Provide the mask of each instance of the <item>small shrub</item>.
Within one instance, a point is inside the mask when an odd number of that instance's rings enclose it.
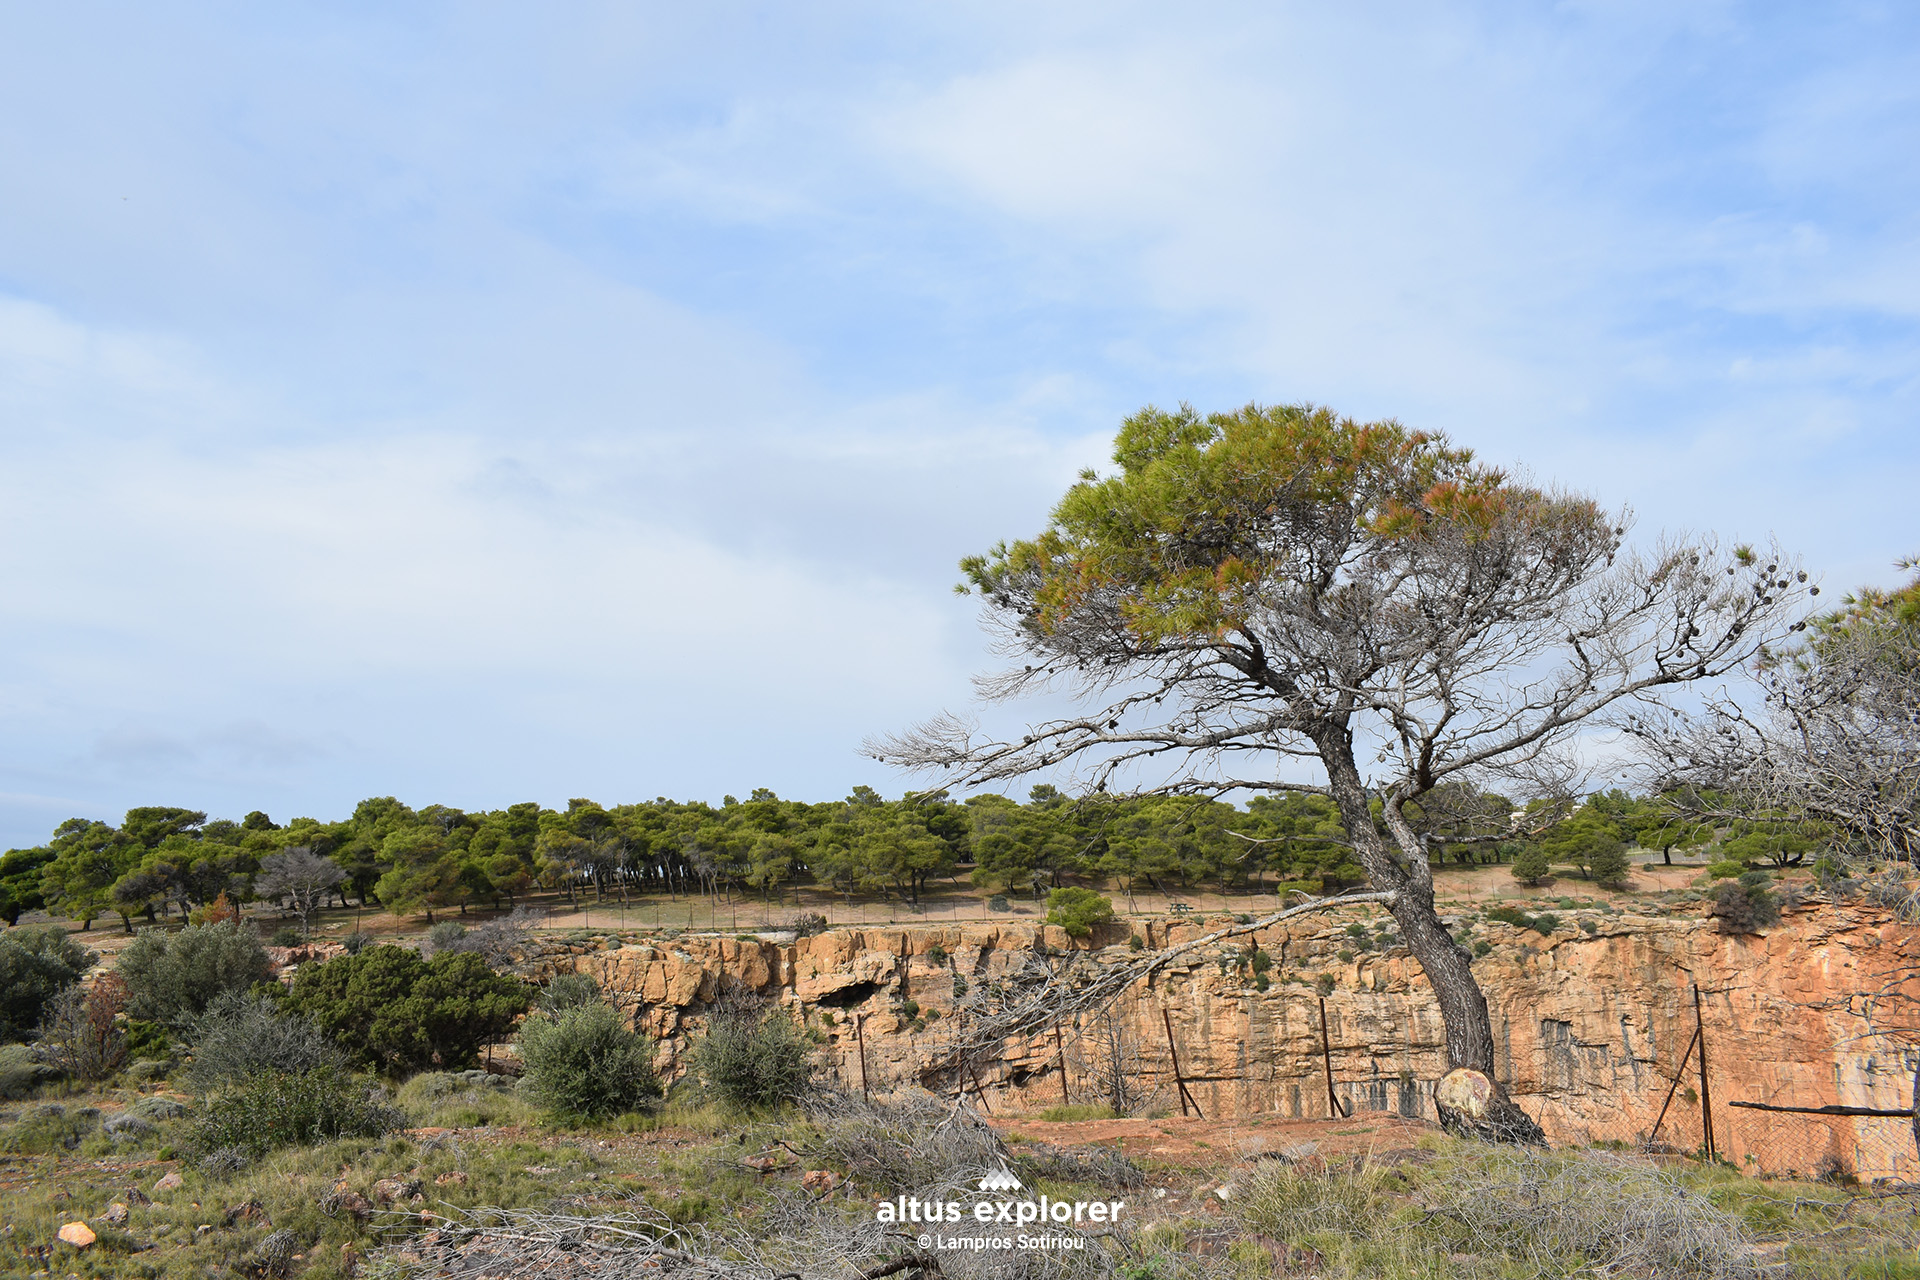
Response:
[[[186,1114],[187,1108],[180,1100],[162,1095],[149,1095],[133,1103],[128,1109],[132,1113],[150,1121],[157,1122],[176,1119]]]
[[[68,937],[65,930],[56,926],[12,928],[0,936],[0,1039],[11,1041],[23,1039],[40,1023],[47,1000],[75,984],[98,957]]]
[[[29,1097],[41,1084],[57,1077],[57,1071],[36,1059],[31,1049],[24,1045],[0,1045],[0,1099],[15,1100]]]
[[[589,1004],[603,1003],[601,991],[597,982],[590,974],[576,971],[555,973],[536,998],[537,1007],[550,1015],[557,1015],[566,1010]]]
[[[457,921],[442,921],[431,926],[427,932],[426,943],[426,954],[431,955],[451,949],[467,936],[468,931],[464,925]]]
[[[1344,963],[1351,963],[1355,958],[1355,953],[1351,950],[1344,948],[1337,952],[1337,958]]]
[[[1048,896],[1047,923],[1061,926],[1070,937],[1085,937],[1091,935],[1094,926],[1113,919],[1114,909],[1110,899],[1089,889],[1074,887],[1064,887],[1051,890]]]
[[[85,1107],[70,1109],[58,1103],[47,1103],[31,1109],[19,1122],[0,1131],[0,1150],[10,1154],[36,1155],[75,1150],[100,1126],[100,1113],[97,1108]]]
[[[173,1044],[167,1028],[161,1023],[146,1020],[130,1019],[126,1025],[128,1057],[134,1061],[164,1062],[171,1059]]]
[[[284,926],[274,931],[269,940],[269,945],[282,948],[298,946],[303,940],[299,930],[290,926]]]
[[[1733,879],[1739,877],[1747,871],[1746,864],[1733,860],[1721,860],[1713,863],[1706,870],[1705,874],[1710,880]]]
[[[933,944],[925,954],[928,962],[937,966],[944,966],[948,964],[950,958],[944,947],[938,944]]]
[[[156,1128],[150,1121],[131,1111],[124,1111],[106,1119],[102,1128],[109,1138],[117,1144],[137,1142],[157,1132]]]
[[[1332,973],[1320,973],[1316,979],[1315,986],[1319,993],[1324,996],[1332,993],[1337,985],[1335,977]]]
[[[1004,894],[995,894],[989,897],[987,904],[989,910],[995,912],[1005,912],[1010,910],[1010,902]]]
[[[429,937],[434,955],[448,952],[471,952],[478,955],[491,967],[498,968],[510,963],[516,954],[524,951],[539,916],[531,907],[517,905],[509,914],[466,929],[457,922],[444,922],[430,930]],[[456,936],[448,929],[443,942],[433,937],[448,925],[462,929]]]
[[[522,1088],[537,1103],[557,1114],[572,1119],[595,1119],[639,1110],[661,1094],[661,1084],[653,1066],[654,1048],[649,1040],[627,1028],[617,1011],[596,1000],[567,1007],[551,1016],[535,1016],[520,1027],[520,1057],[527,1066]]]
[[[345,1053],[306,1018],[296,1013],[283,1011],[277,1002],[231,992],[217,999],[192,1025],[193,1057],[187,1072],[188,1081],[203,1091],[275,1074],[298,1074],[324,1068],[339,1071],[345,1067]]]
[[[1131,951],[1138,952],[1144,950],[1146,946],[1145,941],[1140,934],[1135,933],[1130,936],[1128,946]]]
[[[225,992],[243,992],[272,976],[272,966],[255,932],[233,919],[204,925],[192,925],[170,936],[160,928],[147,928],[122,952],[115,968],[128,985],[128,1012],[131,1017],[177,1025],[205,1011],[212,999]]]
[[[1116,1117],[1111,1105],[1100,1103],[1064,1105],[1045,1108],[1040,1115],[1040,1119],[1047,1122],[1076,1122],[1109,1120]]]
[[[1490,942],[1483,940],[1478,940],[1473,945],[1473,954],[1477,957],[1483,957],[1491,953],[1493,948]]]
[[[104,975],[86,992],[75,986],[62,991],[47,1003],[35,1053],[43,1062],[75,1079],[88,1082],[102,1081],[120,1068],[127,1060],[126,1033],[119,1020],[126,1003],[126,984],[115,975]]]
[[[1528,922],[1528,926],[1541,935],[1548,935],[1558,928],[1560,923],[1559,917],[1555,914],[1550,912],[1541,912]]]
[[[1587,934],[1592,935],[1596,934],[1598,930],[1598,926],[1597,922],[1590,918],[1584,918],[1579,922],[1581,930]]]
[[[373,943],[373,935],[356,930],[347,934],[342,940],[342,944],[348,956],[357,955],[363,949]]]
[[[694,1042],[690,1054],[691,1070],[711,1098],[720,1103],[745,1110],[765,1109],[801,1099],[807,1091],[813,1066],[811,1048],[797,1023],[780,1008],[746,1000],[716,1005],[704,1035]]]
[[[1547,878],[1550,872],[1550,863],[1545,850],[1538,846],[1529,844],[1521,848],[1512,861],[1510,871],[1514,878],[1524,884],[1535,885]]]
[[[825,914],[817,912],[806,912],[795,917],[792,926],[798,937],[810,937],[825,932],[830,925]]]
[[[212,1098],[191,1131],[195,1146],[204,1153],[232,1149],[257,1157],[275,1149],[349,1137],[374,1138],[405,1127],[405,1115],[377,1100],[364,1079],[324,1069],[305,1073],[265,1076]]]
[[[1743,874],[1738,881],[1718,885],[1708,915],[1717,920],[1720,933],[1729,935],[1748,934],[1777,923],[1780,917],[1779,902],[1768,890],[1769,878],[1763,871]]]

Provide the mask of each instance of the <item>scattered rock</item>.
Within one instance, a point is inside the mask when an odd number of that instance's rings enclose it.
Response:
[[[1232,1184],[1223,1184],[1214,1190],[1213,1194],[1223,1202],[1230,1201],[1233,1197],[1235,1190]]]
[[[809,1170],[802,1175],[801,1184],[804,1189],[815,1194],[823,1194],[833,1189],[837,1181],[834,1174],[827,1170]]]
[[[320,1205],[321,1210],[331,1216],[347,1215],[358,1220],[364,1220],[370,1217],[373,1211],[373,1205],[367,1198],[350,1189],[347,1183],[342,1181],[321,1198]]]
[[[85,1249],[93,1245],[97,1238],[96,1233],[83,1222],[76,1221],[65,1224],[58,1232],[58,1239],[78,1249]]]
[[[547,1166],[535,1165],[525,1167],[524,1172],[536,1176],[542,1176],[558,1172],[556,1168]]]
[[[129,1206],[121,1202],[113,1202],[97,1221],[113,1226],[123,1226],[129,1219]]]
[[[231,1226],[238,1222],[244,1222],[250,1225],[270,1225],[268,1216],[263,1206],[258,1201],[250,1199],[242,1204],[228,1210],[226,1214],[226,1225]]]
[[[200,1224],[195,1227],[194,1232],[195,1239],[198,1240],[214,1230],[212,1224]]]
[[[412,1198],[420,1194],[421,1184],[416,1178],[387,1178],[376,1181],[371,1188],[374,1201],[379,1204],[387,1205]]]
[[[435,1185],[440,1186],[454,1185],[459,1186],[467,1185],[470,1176],[463,1171],[455,1170],[443,1173],[435,1178]]]
[[[128,1205],[147,1205],[151,1203],[150,1198],[136,1187],[129,1187],[125,1193]]]
[[[178,1189],[184,1185],[184,1180],[178,1170],[173,1170],[164,1175],[153,1184],[153,1193],[159,1194]]]

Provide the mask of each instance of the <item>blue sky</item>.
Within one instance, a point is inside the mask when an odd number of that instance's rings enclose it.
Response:
[[[0,8],[0,842],[38,843],[58,820],[152,803],[336,817],[371,793],[466,806],[744,794],[757,785],[809,799],[904,782],[854,754],[860,739],[967,701],[967,675],[990,662],[970,604],[950,594],[958,556],[1039,527],[1052,500],[1140,404],[1308,400],[1422,426],[1638,513],[1638,527],[1780,538],[1832,587],[1894,580],[1893,558],[1914,551],[1920,339],[1920,10],[1891,4],[657,6],[79,5]]]

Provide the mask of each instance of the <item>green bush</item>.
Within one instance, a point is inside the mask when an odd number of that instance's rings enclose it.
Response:
[[[255,931],[237,920],[191,926],[171,935],[161,928],[146,928],[122,953],[115,967],[128,986],[128,1016],[177,1026],[204,1012],[214,998],[226,992],[243,992],[271,976],[272,967]]]
[[[158,1022],[134,1019],[128,1021],[126,1045],[130,1059],[137,1061],[165,1062],[172,1057],[172,1040],[167,1027]]]
[[[1525,884],[1534,885],[1547,878],[1550,872],[1550,864],[1546,851],[1539,846],[1530,844],[1521,847],[1514,857],[1510,870],[1514,878]]]
[[[1085,937],[1090,935],[1095,925],[1111,920],[1115,914],[1111,900],[1089,889],[1074,887],[1064,887],[1051,890],[1048,896],[1048,910],[1046,922],[1062,927],[1070,937]]]
[[[64,930],[56,926],[11,928],[0,936],[0,1040],[17,1041],[26,1037],[40,1023],[44,1007],[50,998],[74,984],[98,957],[68,937]]]
[[[1010,902],[1004,894],[995,894],[989,897],[987,904],[989,910],[995,912],[1005,912],[1010,910]]]
[[[660,1095],[662,1086],[653,1065],[654,1047],[650,1040],[628,1029],[617,1011],[597,1000],[564,1008],[555,1015],[530,1017],[520,1028],[520,1056],[526,1068],[522,1089],[539,1105],[570,1119],[593,1119],[638,1110]]]
[[[264,1076],[211,1098],[192,1130],[192,1143],[202,1151],[238,1150],[256,1156],[281,1147],[311,1144],[346,1137],[378,1137],[406,1126],[404,1114],[376,1099],[376,1091],[362,1078],[324,1069],[301,1073]]]
[[[468,931],[464,925],[457,921],[443,921],[430,926],[427,935],[427,948],[429,954],[437,954],[453,947],[466,937]]]
[[[1746,873],[1748,869],[1744,863],[1736,860],[1724,859],[1715,862],[1708,867],[1705,874],[1712,879],[1735,879]]]
[[[288,948],[300,945],[304,940],[301,933],[297,928],[290,926],[284,926],[274,931],[269,940],[269,945],[276,947]]]
[[[398,1075],[435,1067],[449,1070],[472,1066],[481,1046],[503,1037],[531,1002],[532,991],[523,981],[496,974],[473,952],[445,953],[426,961],[410,950],[383,944],[302,969],[285,999],[287,1011],[307,1017],[346,1051],[352,1063]]]
[[[603,1003],[598,982],[589,974],[578,972],[562,972],[554,975],[536,999],[539,1009],[551,1015],[556,1015],[566,1010],[589,1004]]]
[[[1595,848],[1590,854],[1589,871],[1594,881],[1602,886],[1618,888],[1626,884],[1631,863],[1625,845],[1617,840]]]
[[[240,1084],[257,1077],[299,1074],[320,1069],[343,1070],[346,1055],[305,1017],[283,1011],[280,1003],[234,992],[218,997],[190,1027],[195,1046],[186,1079],[202,1090]]]
[[[801,1098],[808,1087],[813,1067],[811,1047],[799,1025],[779,1007],[743,1001],[715,1006],[705,1034],[693,1043],[690,1055],[692,1072],[712,1099],[743,1110],[768,1109]]]
[[[1780,917],[1779,902],[1769,890],[1770,878],[1764,871],[1745,872],[1736,882],[1721,884],[1716,888],[1709,914],[1717,919],[1720,931],[1726,934],[1746,934],[1777,923]]]

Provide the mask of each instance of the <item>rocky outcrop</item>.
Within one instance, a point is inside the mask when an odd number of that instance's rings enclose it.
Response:
[[[1914,1039],[1897,1034],[1920,1007],[1920,933],[1875,908],[1817,905],[1756,936],[1723,936],[1710,920],[1595,913],[1571,916],[1552,935],[1487,921],[1475,929],[1491,951],[1474,963],[1498,1028],[1496,1074],[1557,1142],[1640,1142],[1655,1131],[1659,1142],[1690,1151],[1705,1139],[1696,1056],[1679,1069],[1694,1032],[1696,985],[1708,1052],[1716,1145],[1732,1160],[1765,1168],[1918,1174],[1912,1131],[1904,1120],[1804,1118],[1730,1108],[1734,1100],[1801,1106],[1911,1107]],[[1246,962],[1246,936],[1184,958],[1117,1004],[1110,1015],[1012,1043],[969,1084],[997,1111],[1103,1099],[1119,1080],[1139,1107],[1179,1108],[1167,1039],[1170,1022],[1188,1092],[1210,1118],[1274,1113],[1297,1118],[1373,1109],[1432,1119],[1434,1085],[1444,1072],[1442,1023],[1416,962],[1401,948],[1358,950],[1348,925],[1379,922],[1359,909],[1306,925],[1263,930],[1254,940],[1268,958],[1261,976]],[[714,1000],[736,989],[782,1000],[807,1020],[826,1065],[851,1087],[869,1084],[910,1081],[952,1025],[959,993],[1015,972],[1034,949],[1126,948],[1128,925],[1076,943],[1054,926],[988,925],[836,930],[810,938],[697,936],[549,948],[538,966],[589,971],[641,1027],[661,1038],[668,1070]],[[1176,919],[1134,923],[1148,948],[1191,940],[1229,921]],[[1321,1052],[1322,999],[1329,1051]]]

